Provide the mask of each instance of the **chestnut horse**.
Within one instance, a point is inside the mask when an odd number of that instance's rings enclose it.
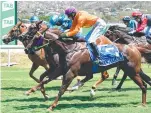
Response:
[[[38,83],[40,82],[38,78],[34,77],[33,74],[38,67],[41,66],[45,68],[47,71],[49,68],[48,64],[45,58],[45,53],[43,48],[35,52],[35,54],[28,54],[28,57],[33,63],[29,73],[30,77],[36,81]],[[3,42],[6,44],[7,44],[12,41],[15,40],[20,40],[23,44],[26,49],[26,45],[27,47],[29,43],[29,40],[26,40],[22,38],[18,38],[18,36],[28,31],[27,30],[27,29],[29,25],[27,24],[21,23],[23,22],[18,22],[9,32],[8,34],[4,36]]]
[[[63,40],[59,38],[59,36],[46,31],[44,38],[49,41],[49,47],[58,53],[61,62],[59,63],[64,63],[61,65],[64,65],[64,72],[63,76],[62,85],[59,91],[58,95],[53,103],[48,109],[50,111],[57,106],[59,100],[64,93],[65,92],[72,81],[79,73],[82,67],[82,65],[87,64],[87,65],[92,64],[89,51],[85,42],[85,44],[78,42],[70,41],[72,42],[61,41]],[[114,45],[118,48],[118,50],[124,54],[124,60],[116,63],[105,66],[99,66],[99,71],[101,72],[102,76],[105,71],[114,67],[118,66],[122,69],[124,73],[130,77],[140,88],[142,91],[142,105],[145,105],[146,103],[146,86],[144,82],[142,80],[138,73],[140,72],[141,64],[141,56],[139,52],[134,46],[131,46],[120,44],[111,43]],[[28,36],[35,37],[35,33],[37,36],[37,31],[40,29],[36,27],[42,22],[39,22],[35,24],[37,25],[31,25],[30,30],[26,35]],[[93,75],[92,71],[86,74],[90,74]],[[104,37],[107,41],[108,39]],[[101,43],[99,40],[98,43]],[[43,84],[43,81],[40,83]],[[90,70],[88,69],[87,69],[88,71]],[[54,70],[57,71],[59,70]]]

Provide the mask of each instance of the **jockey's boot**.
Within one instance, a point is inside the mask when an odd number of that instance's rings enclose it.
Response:
[[[100,56],[96,45],[93,41],[91,44],[90,42],[90,47],[92,48],[94,55],[96,58],[94,62],[94,63],[99,64],[100,60],[99,62]]]

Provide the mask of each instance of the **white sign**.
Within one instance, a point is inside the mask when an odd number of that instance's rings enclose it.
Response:
[[[3,2],[2,5],[2,11],[6,11],[9,10],[14,9],[14,1],[5,1],[7,2]]]
[[[10,16],[12,17],[4,18],[2,21],[2,28],[11,27],[9,26],[14,26],[15,22],[14,20],[14,16]]]

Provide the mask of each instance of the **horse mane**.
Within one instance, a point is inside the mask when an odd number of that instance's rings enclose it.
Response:
[[[127,33],[131,30],[130,29],[126,27],[122,27],[118,25],[111,25],[109,28],[110,31],[118,30],[123,32]]]

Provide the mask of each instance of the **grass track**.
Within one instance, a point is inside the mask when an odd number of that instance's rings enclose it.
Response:
[[[58,107],[52,112],[56,113],[151,113],[151,89],[148,85],[148,92],[147,99],[148,107],[143,108],[141,107],[135,107],[140,104],[141,100],[141,92],[137,86],[128,78],[126,82],[124,83],[122,91],[118,92],[110,92],[112,87],[111,84],[112,75],[113,75],[115,69],[113,69],[109,71],[110,75],[109,79],[108,79],[99,86],[97,90],[96,95],[94,98],[90,98],[89,93],[89,91],[94,82],[100,77],[99,74],[95,75],[94,78],[85,84],[84,87],[79,90],[72,93],[66,92],[63,96],[59,103]],[[46,110],[53,101],[56,95],[57,94],[61,84],[61,81],[57,80],[50,83],[46,85],[46,89],[47,93],[50,96],[49,101],[44,101],[42,94],[38,91],[33,94],[29,96],[27,96],[23,95],[23,93],[36,84],[29,76],[28,74],[29,70],[28,68],[20,68],[13,66],[15,67],[7,68],[9,67],[2,68],[1,72],[2,76],[1,78],[2,86],[1,95],[2,93],[1,100],[1,112],[4,113],[46,113]],[[151,78],[151,67],[148,68],[148,65],[143,64],[143,68],[144,72],[146,72]],[[34,75],[37,77],[45,70],[43,68],[39,68]],[[72,84],[73,84],[77,81],[74,80]],[[120,80],[121,76],[119,76],[118,80]]]

